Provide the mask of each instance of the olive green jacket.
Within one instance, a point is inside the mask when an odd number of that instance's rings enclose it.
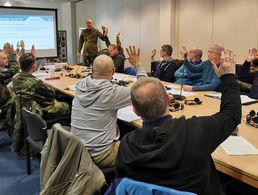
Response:
[[[55,124],[52,128],[48,133],[48,138],[43,148],[42,153],[40,169],[40,177],[41,195],[48,195],[46,194],[57,195],[63,194],[70,195],[91,195],[95,192],[100,190],[105,183],[105,179],[103,174],[99,168],[93,163],[89,154],[81,140],[77,137],[64,129],[60,124]]]

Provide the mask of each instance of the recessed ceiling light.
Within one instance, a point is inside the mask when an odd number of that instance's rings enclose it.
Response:
[[[12,6],[10,2],[8,1],[4,3],[4,6],[11,7]]]

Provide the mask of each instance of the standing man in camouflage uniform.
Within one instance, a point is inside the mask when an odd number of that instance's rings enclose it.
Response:
[[[80,58],[80,53],[83,46],[84,44],[83,55],[83,64],[87,66],[93,65],[92,64],[94,60],[97,56],[98,54],[97,39],[99,38],[104,41],[106,41],[108,32],[107,27],[105,30],[103,34],[97,29],[96,30],[93,26],[93,21],[90,19],[88,19],[86,23],[86,27],[88,27],[82,31],[79,40],[77,53],[77,57]]]
[[[43,114],[44,119],[52,119],[60,117],[66,115],[70,115],[70,108],[68,104],[64,102],[60,102],[55,99],[55,92],[53,88],[31,74],[36,70],[35,57],[30,53],[25,53],[19,58],[20,66],[22,71],[14,76],[12,80],[13,82],[13,89],[16,95],[20,95],[22,106],[33,105],[37,104],[38,108]]]
[[[5,50],[1,50],[0,53],[0,129],[6,128],[7,127],[8,128],[10,124],[6,123],[10,121],[6,120],[8,112],[10,110],[12,103],[13,100],[11,95],[7,87],[13,76],[14,75],[19,71],[19,66],[16,60],[16,57],[14,53],[13,55],[13,50],[11,45],[8,42],[4,47]]]

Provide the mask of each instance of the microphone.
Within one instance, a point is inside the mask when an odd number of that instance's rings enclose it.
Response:
[[[180,91],[180,95],[176,94],[173,94],[174,99],[177,100],[182,101],[186,99],[186,97],[182,95],[183,88],[184,78],[184,72],[185,68],[184,64],[182,64],[183,68],[182,67],[183,72],[182,83],[181,81]]]

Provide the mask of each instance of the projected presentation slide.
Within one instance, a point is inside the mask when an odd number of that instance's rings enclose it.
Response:
[[[7,42],[12,42],[15,46],[18,41],[23,40],[25,43],[25,50],[29,50],[33,44],[34,44],[37,49],[55,49],[56,45],[55,44],[55,25],[53,16],[43,16],[23,15],[0,15],[0,30],[1,28],[0,35],[1,37],[0,42],[0,46]]]
[[[15,51],[18,45],[17,43],[23,40],[25,44],[25,51],[29,53],[33,44],[36,49],[36,56],[45,58],[46,57],[57,57],[57,9],[34,8],[14,7],[6,7],[0,6],[0,48],[7,42],[13,44]]]

